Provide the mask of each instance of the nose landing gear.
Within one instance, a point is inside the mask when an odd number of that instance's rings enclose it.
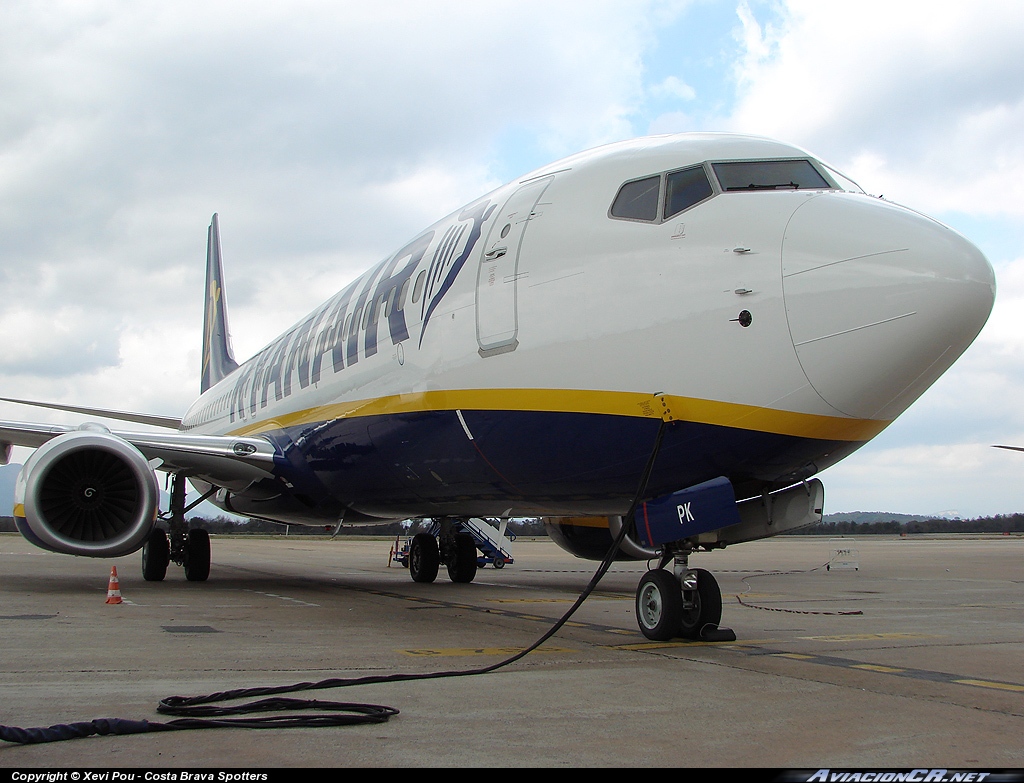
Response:
[[[656,641],[665,641],[675,638],[683,638],[707,641],[736,641],[735,633],[730,629],[721,627],[722,604],[721,591],[713,575],[704,569],[690,569],[687,562],[688,552],[676,554],[674,571],[670,572],[661,567],[649,571],[641,578],[636,592],[635,603],[638,625],[646,638]]]

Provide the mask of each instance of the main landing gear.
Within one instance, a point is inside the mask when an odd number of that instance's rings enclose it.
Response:
[[[201,529],[189,529],[185,517],[185,496],[186,490],[185,477],[179,474],[172,475],[170,511],[166,518],[168,529],[155,528],[142,550],[142,570],[145,581],[161,581],[165,578],[168,565],[173,562],[184,567],[186,580],[199,582],[206,581],[209,577],[211,561],[211,546],[208,532]],[[202,501],[205,496],[192,505]]]
[[[731,629],[720,627],[722,608],[721,592],[716,580],[707,570],[688,567],[688,551],[675,554],[673,571],[664,570],[670,555],[663,557],[661,566],[644,574],[637,588],[635,601],[637,621],[641,631],[649,640],[663,641],[678,637],[706,641],[733,641],[737,638]]]
[[[476,543],[471,534],[460,532],[456,520],[445,518],[440,520],[440,530],[437,537],[430,533],[420,533],[414,536],[410,545],[409,556],[409,564],[410,574],[415,582],[430,583],[436,579],[441,562],[445,564],[451,581],[458,583],[468,583],[474,580],[478,567]]]

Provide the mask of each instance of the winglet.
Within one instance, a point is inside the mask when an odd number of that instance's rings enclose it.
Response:
[[[228,329],[226,301],[224,291],[218,214],[214,214],[209,229],[205,296],[201,386],[201,392],[204,392],[239,367],[234,358]]]

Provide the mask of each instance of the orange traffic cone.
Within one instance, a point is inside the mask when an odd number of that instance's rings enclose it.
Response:
[[[120,604],[123,602],[119,587],[119,582],[116,569],[116,566],[112,566],[109,582],[106,604]]]

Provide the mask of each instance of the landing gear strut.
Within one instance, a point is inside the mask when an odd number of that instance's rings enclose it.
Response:
[[[636,616],[641,631],[649,640],[664,641],[678,637],[711,641],[735,641],[734,631],[719,626],[722,613],[721,591],[713,575],[704,569],[688,568],[688,550],[675,553],[674,570],[670,572],[662,567],[648,571],[641,579],[636,592]],[[668,556],[662,560],[662,566],[667,565]]]
[[[165,578],[168,565],[173,562],[184,567],[187,581],[207,581],[210,571],[211,551],[208,531],[197,529],[189,530],[185,512],[210,495],[214,489],[186,508],[186,477],[177,473],[172,475],[170,509],[164,519],[167,523],[167,532],[158,527],[154,529],[142,551],[142,566],[143,576],[146,581],[161,581]]]

